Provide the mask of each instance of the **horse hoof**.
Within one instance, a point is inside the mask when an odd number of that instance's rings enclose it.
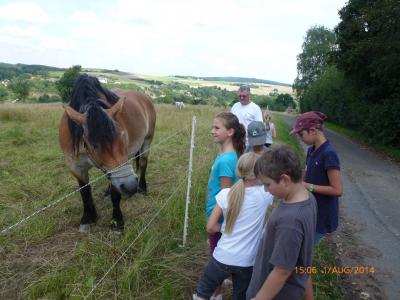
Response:
[[[88,233],[90,229],[90,225],[88,224],[81,224],[79,230],[80,233]]]

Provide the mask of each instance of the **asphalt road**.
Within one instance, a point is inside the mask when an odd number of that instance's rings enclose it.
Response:
[[[358,280],[367,282],[359,292],[365,294],[356,296],[352,299],[400,299],[400,168],[397,164],[382,156],[375,153],[367,148],[353,142],[349,139],[332,131],[324,129],[325,134],[337,151],[341,164],[344,187],[344,194],[340,200],[341,212],[341,223],[338,230],[333,237],[339,245],[341,261],[347,264],[362,264],[375,267],[375,272],[372,276],[358,275]],[[291,116],[284,116],[287,122],[292,128],[295,118]],[[368,283],[367,280],[376,280],[375,283]]]

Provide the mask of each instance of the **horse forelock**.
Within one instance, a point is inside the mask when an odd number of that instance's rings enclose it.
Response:
[[[107,148],[111,146],[115,138],[116,134],[116,126],[115,122],[105,111],[98,103],[93,105],[89,105],[86,114],[86,120],[87,138],[87,142],[91,144],[93,147],[102,149]]]
[[[104,95],[107,101],[111,106],[117,102],[119,98],[117,95],[106,88],[102,87],[99,81],[96,77],[89,76],[86,74],[80,74],[75,81],[73,90],[69,105],[77,111],[82,112],[86,112],[90,106],[90,104],[95,104]],[[82,138],[83,130],[81,126],[72,121],[73,120],[68,119],[68,125],[71,135],[74,149],[75,153],[79,153],[79,146]],[[100,140],[102,139],[96,137],[95,139]],[[100,106],[104,107],[104,103]]]

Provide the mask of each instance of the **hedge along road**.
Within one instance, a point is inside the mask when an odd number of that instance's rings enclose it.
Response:
[[[342,265],[354,267],[365,266],[373,266],[376,272],[367,274],[355,274],[342,276],[347,296],[352,295],[351,299],[399,299],[400,291],[400,167],[395,163],[354,142],[349,139],[330,130],[324,129],[325,134],[337,151],[341,164],[341,168],[344,186],[344,193],[340,200],[341,218],[339,227],[337,232],[331,236],[330,240],[335,247],[336,257]],[[283,117],[292,129],[296,117],[291,116]]]

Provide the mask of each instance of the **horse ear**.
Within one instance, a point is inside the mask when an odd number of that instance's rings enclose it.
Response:
[[[110,108],[105,110],[112,116],[112,117],[122,109],[124,102],[125,98],[121,98]]]
[[[70,106],[68,105],[63,104],[63,107],[69,118],[79,125],[83,125],[85,121],[86,117],[85,114],[77,112],[77,111]]]

